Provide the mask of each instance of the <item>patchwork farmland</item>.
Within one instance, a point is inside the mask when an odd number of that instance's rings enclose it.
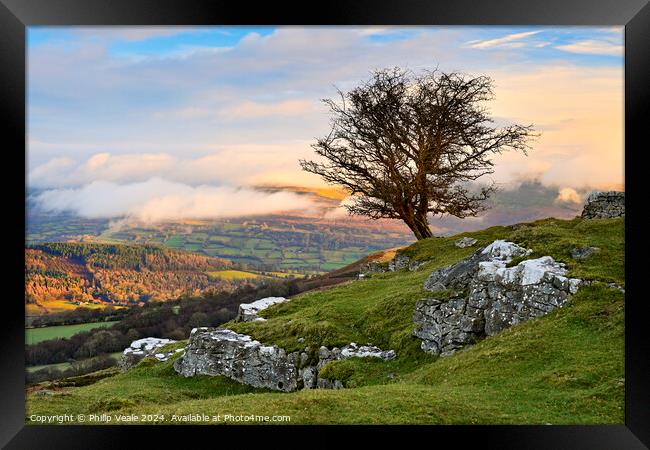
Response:
[[[175,222],[153,225],[143,225],[114,228],[107,222],[96,221],[80,222],[79,218],[71,218],[69,223],[60,216],[55,219],[56,225],[47,223],[50,219],[44,216],[35,218],[28,224],[27,243],[37,243],[49,240],[162,245],[168,248],[189,251],[207,256],[224,258],[239,264],[241,268],[259,271],[303,274],[320,273],[338,269],[351,263],[374,251],[406,245],[412,241],[406,229],[398,224],[375,221],[343,219],[335,221],[317,220],[313,218],[286,216],[273,216],[224,220]]]

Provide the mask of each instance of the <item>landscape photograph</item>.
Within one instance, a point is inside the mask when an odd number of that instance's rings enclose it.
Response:
[[[25,424],[30,425],[218,425],[461,424],[597,425],[625,423],[625,326],[624,27],[509,26],[31,26],[27,28],[27,125],[25,207]]]

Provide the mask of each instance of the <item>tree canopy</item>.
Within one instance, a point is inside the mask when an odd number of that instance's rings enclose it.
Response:
[[[433,236],[428,224],[428,215],[450,215],[461,218],[476,215],[485,208],[485,202],[496,189],[494,183],[478,186],[472,182],[495,171],[492,156],[510,149],[527,153],[529,139],[535,136],[532,125],[511,124],[497,127],[484,104],[494,99],[492,79],[486,76],[471,77],[461,73],[445,73],[438,71],[425,71],[420,75],[398,68],[376,70],[370,79],[346,93],[339,90],[339,100],[324,99],[331,112],[331,132],[312,145],[320,161],[299,161],[303,170],[319,175],[328,183],[342,186],[349,191],[352,201],[346,207],[350,213],[367,216],[374,219],[387,218],[403,220],[418,240]]]

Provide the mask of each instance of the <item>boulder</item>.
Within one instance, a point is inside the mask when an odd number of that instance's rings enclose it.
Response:
[[[292,391],[298,388],[298,369],[297,364],[299,357],[297,352],[288,354],[282,349],[276,346],[263,345],[249,336],[240,334],[227,329],[194,328],[191,333],[184,356],[175,361],[174,367],[177,372],[186,377],[202,374],[207,375],[223,375],[254,387],[265,388],[282,391]]]
[[[416,327],[413,335],[422,339],[421,348],[426,352],[437,355],[448,355],[463,347],[474,343],[483,337],[494,335],[506,328],[542,315],[565,304],[583,282],[578,279],[566,278],[566,267],[549,256],[523,261],[513,267],[507,267],[514,257],[528,255],[531,251],[510,242],[496,241],[487,247],[451,266],[434,272],[425,283],[425,289],[435,292],[444,290],[451,291],[450,297],[446,299],[427,298],[417,302],[413,317]]]
[[[592,219],[613,218],[620,217],[625,215],[625,192],[609,191],[601,192],[594,192],[590,194],[584,206],[581,216],[584,219]]]
[[[151,337],[136,340],[131,343],[129,347],[125,349],[117,365],[123,370],[127,370],[132,367],[145,357],[152,356],[161,361],[165,361],[175,353],[183,350],[181,349],[169,352],[159,352],[158,349],[168,344],[176,342],[175,340],[158,338]]]
[[[464,237],[454,242],[455,246],[461,248],[471,247],[477,243],[477,239],[476,239],[469,237]]]
[[[266,297],[250,303],[239,304],[238,314],[234,320],[240,322],[261,321],[266,320],[258,315],[259,312],[273,305],[288,301],[288,299],[281,297]]]

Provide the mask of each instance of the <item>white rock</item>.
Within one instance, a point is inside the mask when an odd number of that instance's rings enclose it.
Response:
[[[124,354],[132,353],[135,354],[149,353],[156,348],[162,347],[167,344],[177,342],[170,339],[166,339],[149,337],[133,341],[128,348],[124,350]]]
[[[455,246],[460,248],[464,248],[472,246],[477,243],[477,239],[476,239],[469,237],[464,237],[455,241]]]
[[[538,284],[547,273],[559,276],[564,276],[567,272],[562,263],[555,262],[553,258],[549,256],[545,256],[540,258],[523,261],[514,267],[508,268],[503,267],[496,269],[494,277],[490,280],[485,274],[481,274],[481,280],[490,281],[498,279],[505,284],[518,284],[523,286],[528,285]],[[489,268],[489,264],[479,265],[479,271]]]
[[[478,265],[477,278],[482,281],[494,281],[499,273],[500,276],[500,270],[505,268],[506,262],[496,260],[494,261],[479,262]]]
[[[156,352],[156,350],[168,344],[176,342],[175,340],[150,337],[136,340],[131,343],[129,347],[125,349],[119,362],[119,366],[124,370],[127,370],[142,359],[148,356],[153,356],[160,361],[166,361],[174,352]]]
[[[563,276],[568,272],[562,263],[557,263],[551,256],[545,256],[540,258],[523,261],[516,267],[520,268],[521,274],[521,284],[524,285],[536,284],[540,282],[546,273],[549,272],[555,275]]]
[[[515,257],[528,255],[528,254],[532,253],[532,250],[524,248],[512,242],[501,240],[496,240],[483,249],[482,254],[489,254],[490,257],[495,260],[500,260],[509,262],[511,260]]]
[[[576,293],[583,282],[581,279],[580,279],[573,278],[569,279],[569,291],[572,295]]]
[[[345,358],[354,357],[359,357],[363,358],[370,357],[375,357],[385,359],[393,359],[395,356],[395,352],[392,350],[384,351],[377,347],[373,346],[359,346],[355,343],[351,343],[341,349],[341,356]]]
[[[281,297],[268,297],[254,301],[256,302],[240,304],[236,321],[242,322],[255,321],[259,319],[265,320],[256,316],[260,311],[264,310],[273,305],[286,302],[288,299]]]

